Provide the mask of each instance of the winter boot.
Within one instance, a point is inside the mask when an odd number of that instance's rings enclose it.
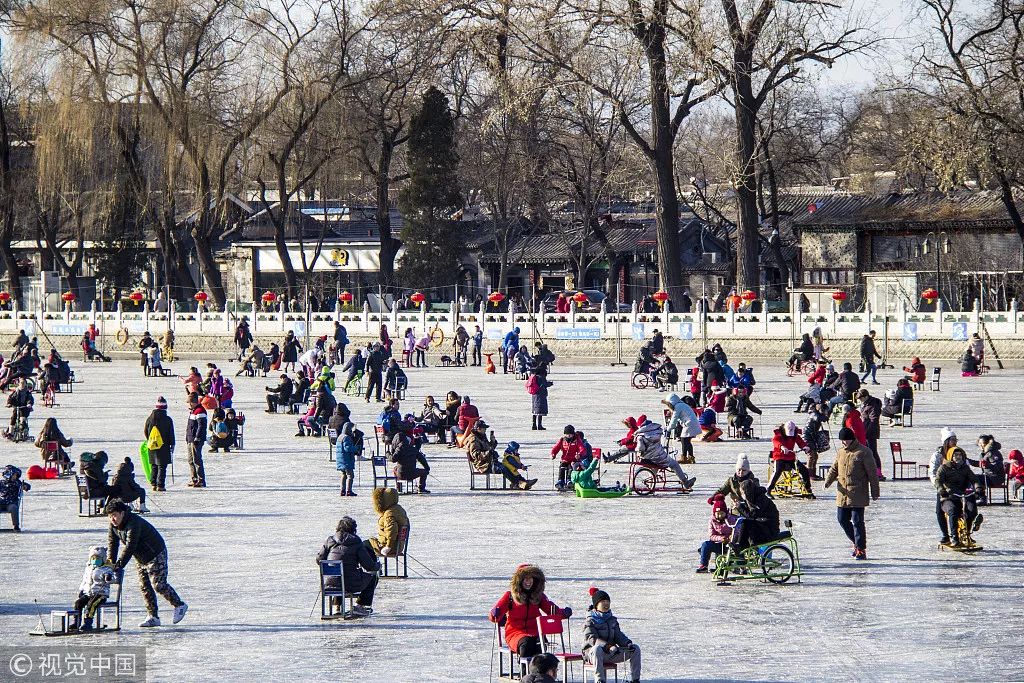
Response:
[[[960,537],[959,538],[957,519],[954,515],[947,515],[947,523],[950,530],[952,543],[950,544],[954,547],[961,547],[962,545]]]
[[[80,628],[81,631],[89,631],[93,630],[93,621],[94,621],[93,617],[84,617],[83,622]]]
[[[538,416],[533,414],[532,419],[532,425],[531,430],[537,430],[537,426]]]
[[[983,514],[978,513],[975,518],[973,522],[972,529],[973,532],[977,532],[981,528],[984,518]]]
[[[538,479],[534,478],[535,479],[529,479],[524,482],[524,490],[529,490],[537,483]]]
[[[543,416],[538,415],[537,418],[537,430],[546,430],[542,423],[543,417]]]
[[[138,511],[140,513],[147,513],[150,511],[144,502],[140,502],[139,504]]]

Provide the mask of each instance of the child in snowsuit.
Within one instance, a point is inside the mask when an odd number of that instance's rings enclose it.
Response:
[[[529,490],[537,481],[537,479],[526,479],[520,471],[525,470],[529,467],[523,463],[519,453],[520,445],[514,441],[510,441],[507,446],[498,464],[503,474],[512,484],[514,488],[518,488],[522,490]]]
[[[703,542],[699,550],[700,554],[700,563],[695,573],[707,573],[710,559],[712,553],[719,555],[724,554],[724,544],[730,540],[732,529],[728,524],[728,512],[724,494],[717,493],[708,500],[712,507],[712,512],[709,522],[709,539]]]
[[[698,439],[703,442],[715,442],[719,441],[723,431],[717,427],[717,413],[710,405],[704,408],[699,417],[699,422],[701,430],[701,435]]]
[[[346,422],[343,426],[338,435],[335,445],[336,468],[341,474],[341,483],[340,496],[356,496],[352,489],[354,478],[354,471],[357,449],[353,435],[353,422]]]
[[[551,448],[551,458],[553,459],[560,456],[560,460],[556,488],[561,491],[571,488],[570,475],[573,469],[573,465],[582,457],[584,451],[583,442],[572,425],[567,425],[563,431],[563,437]]]
[[[615,462],[636,449],[636,443],[634,437],[637,430],[638,419],[630,416],[623,420],[623,424],[627,427],[627,432],[625,436],[618,441],[620,448],[614,453],[604,455],[605,462]]]
[[[107,548],[103,546],[95,546],[91,550],[79,590],[79,595],[74,604],[74,609],[83,614],[81,630],[85,631],[92,630],[94,617],[99,606],[110,596],[110,583],[117,583],[117,575],[107,556]]]
[[[593,665],[595,669],[595,682],[606,683],[605,663],[629,663],[630,673],[630,682],[639,683],[641,673],[641,655],[639,646],[632,642],[622,631],[615,616],[611,613],[610,598],[607,592],[591,587],[589,591],[592,601],[592,609],[588,612],[584,627],[584,642],[582,653],[585,661]]]

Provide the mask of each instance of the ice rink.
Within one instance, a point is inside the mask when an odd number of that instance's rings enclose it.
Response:
[[[644,681],[781,680],[1024,680],[1020,657],[1024,538],[1021,505],[987,507],[978,540],[986,549],[974,557],[938,551],[933,489],[928,481],[884,482],[881,499],[868,509],[868,562],[851,560],[848,541],[836,523],[833,489],[813,501],[778,500],[782,516],[793,520],[805,574],[802,583],[774,586],[750,582],[721,587],[694,569],[710,511],[705,498],[731,473],[738,451],[748,452],[756,474],[764,480],[771,427],[790,418],[805,377],[786,378],[782,361],[751,361],[758,383],[752,401],[764,410],[759,441],[696,445],[696,494],[585,500],[552,491],[549,449],[567,422],[584,431],[592,444],[606,449],[623,434],[622,417],[643,414],[660,419],[662,393],[629,387],[631,368],[559,363],[552,367],[548,432],[530,431],[530,396],[512,375],[485,376],[480,368],[411,370],[406,411],[418,410],[426,393],[442,401],[449,388],[471,396],[502,442],[517,440],[538,484],[533,492],[471,492],[464,453],[428,444],[432,494],[401,497],[412,521],[410,579],[381,581],[371,618],[323,623],[311,610],[319,592],[315,555],[341,515],[353,515],[364,538],[375,533],[369,463],[362,463],[357,498],[339,498],[337,475],[323,439],[296,438],[294,417],[264,414],[264,387],[275,379],[237,377],[235,405],[246,413],[245,451],[206,455],[208,490],[185,489],[188,468],[183,443],[175,455],[177,477],[166,493],[151,494],[149,519],[163,534],[169,547],[171,583],[191,606],[185,621],[172,627],[169,607],[161,601],[162,628],[139,630],[144,613],[133,561],[126,572],[124,631],[76,638],[74,643],[139,645],[148,648],[150,681],[488,681],[494,629],[485,617],[520,562],[535,562],[545,570],[549,598],[573,608],[572,645],[578,651],[591,583],[608,591],[624,631],[644,649]],[[106,518],[79,519],[73,480],[35,482],[25,501],[25,533],[0,535],[0,641],[8,645],[43,644],[29,634],[41,613],[72,604],[90,546],[106,543]],[[145,378],[135,362],[84,365],[75,359],[79,384],[51,410],[38,405],[31,421],[33,436],[51,413],[75,443],[70,453],[106,449],[113,470],[126,455],[136,455],[145,419],[159,394],[167,397],[181,445],[187,413],[179,378]],[[926,463],[944,425],[953,427],[972,458],[978,434],[993,433],[1007,452],[1023,447],[1020,368],[966,380],[946,364],[941,392],[918,391],[913,428],[881,430],[884,472],[890,476],[889,440],[902,441],[905,456]],[[26,469],[40,458],[32,444],[2,442],[0,462]],[[380,405],[347,399],[357,424],[371,437]],[[173,363],[176,373],[213,359],[233,375],[237,366],[217,358]],[[626,480],[626,467],[610,466],[604,481]],[[887,390],[902,373],[887,369],[878,375]]]

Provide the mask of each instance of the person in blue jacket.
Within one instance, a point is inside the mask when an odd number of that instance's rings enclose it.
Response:
[[[507,374],[509,367],[509,350],[511,349],[513,354],[519,350],[519,342],[520,328],[516,327],[506,334],[501,348],[502,352],[502,360],[503,374]]]
[[[347,422],[342,426],[335,444],[336,467],[341,474],[341,482],[340,497],[357,495],[352,491],[354,477],[355,461],[357,450],[352,431],[354,427],[353,422]]]

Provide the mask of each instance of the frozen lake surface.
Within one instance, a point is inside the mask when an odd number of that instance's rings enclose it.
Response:
[[[778,501],[783,518],[792,518],[805,572],[801,585],[770,586],[752,582],[720,587],[694,569],[710,510],[704,499],[731,473],[737,452],[747,452],[763,484],[769,441],[696,444],[696,494],[585,501],[551,491],[550,446],[568,422],[585,431],[591,444],[607,449],[621,434],[625,415],[660,416],[662,394],[629,388],[630,368],[556,364],[553,369],[547,432],[530,431],[529,395],[511,375],[484,376],[480,368],[411,370],[407,410],[417,409],[427,392],[441,400],[448,389],[470,394],[502,443],[514,438],[539,482],[534,492],[470,492],[464,454],[432,445],[424,448],[432,466],[431,495],[402,496],[413,524],[409,581],[382,580],[370,619],[326,623],[309,614],[319,588],[314,556],[343,514],[354,516],[364,537],[375,532],[368,463],[363,467],[357,498],[339,499],[337,476],[323,440],[294,438],[294,418],[264,414],[263,387],[274,380],[237,378],[235,405],[247,414],[245,451],[206,455],[208,490],[187,489],[185,448],[176,451],[177,482],[151,497],[149,520],[162,532],[169,546],[171,583],[191,607],[183,623],[171,627],[169,606],[160,602],[165,626],[150,631],[136,628],[145,615],[132,562],[125,575],[125,630],[73,642],[147,646],[151,681],[487,681],[494,628],[485,617],[519,562],[537,562],[546,572],[549,598],[574,608],[572,644],[578,650],[590,584],[608,590],[624,631],[644,648],[644,681],[731,680],[1023,680],[1019,655],[1024,542],[1020,504],[985,508],[986,523],[977,538],[986,550],[974,557],[938,551],[933,489],[928,481],[882,483],[882,499],[868,508],[868,563],[851,560],[848,541],[836,523],[832,489],[814,501]],[[79,519],[73,480],[35,482],[26,499],[25,534],[0,534],[0,643],[41,645],[29,633],[42,613],[73,602],[90,545],[106,543],[106,518]],[[34,435],[49,413],[74,440],[73,454],[105,448],[113,466],[138,450],[143,423],[158,395],[167,396],[181,443],[187,412],[178,378],[144,378],[136,363],[117,361],[109,365],[73,363],[81,382],[51,410],[38,407],[31,424]],[[995,371],[987,377],[961,380],[949,365],[941,392],[919,391],[913,429],[882,429],[883,470],[890,475],[888,441],[901,440],[905,455],[924,463],[936,446],[940,427],[953,426],[972,458],[977,434],[993,433],[1007,451],[1022,447],[1022,370]],[[758,384],[752,400],[765,410],[760,435],[789,417],[805,378],[786,378],[780,361],[753,362]],[[40,459],[33,445],[2,443],[0,461],[26,468]],[[349,399],[356,423],[371,436],[379,405]],[[879,372],[884,390],[902,374]],[[612,467],[606,477],[626,480],[625,467]],[[206,363],[177,361],[175,371]],[[214,359],[233,374],[237,366]]]

